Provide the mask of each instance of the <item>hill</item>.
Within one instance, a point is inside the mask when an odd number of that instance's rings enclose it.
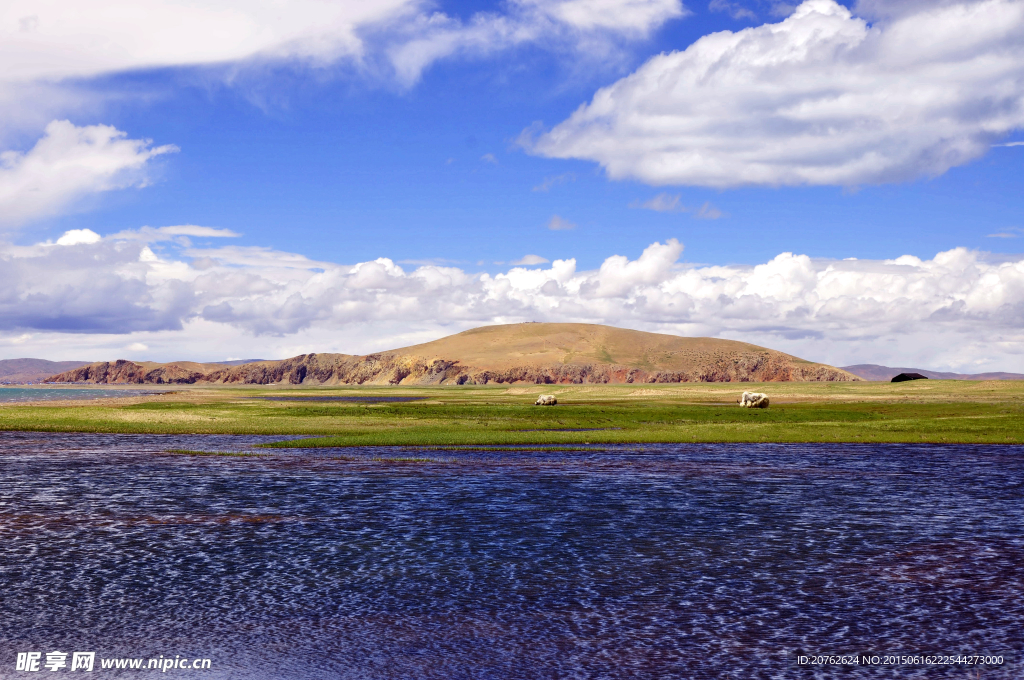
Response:
[[[56,373],[66,371],[89,364],[87,361],[65,361],[57,362],[40,359],[22,358],[18,359],[0,360],[0,383],[30,383],[41,382]]]
[[[360,356],[340,354],[307,354],[279,361],[260,361],[238,366],[176,362],[166,364],[138,363],[123,360],[97,363],[49,377],[49,382],[142,383],[169,384],[200,383],[241,384],[351,384],[638,383],[806,381],[851,381],[859,378],[842,370],[747,343],[709,338],[690,338],[586,324],[528,323],[477,328],[428,343]]]
[[[901,373],[919,373],[930,379],[975,380],[1024,380],[1024,374],[1001,372],[993,372],[974,374],[929,371],[924,369],[901,367],[890,367],[872,364],[860,364],[845,367],[841,369],[867,380],[872,381],[889,381],[895,376]]]

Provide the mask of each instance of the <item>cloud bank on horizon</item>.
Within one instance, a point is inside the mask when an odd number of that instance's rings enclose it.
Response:
[[[214,359],[209,354],[231,348],[231,355],[283,355],[308,351],[369,352],[487,324],[538,321],[603,323],[653,331],[741,339],[840,365],[892,357],[969,370],[1021,366],[1024,319],[1024,259],[992,261],[980,253],[957,248],[923,261],[911,255],[884,261],[814,259],[787,252],[757,266],[700,266],[680,262],[684,245],[675,240],[649,245],[639,257],[609,256],[596,271],[579,271],[575,259],[556,260],[546,267],[515,266],[495,275],[427,264],[408,271],[387,258],[353,264],[313,261],[301,255],[243,246],[195,247],[189,237],[236,238],[237,234],[192,225],[121,232],[104,238],[96,234],[72,234],[53,243],[1,248],[0,341],[9,347],[67,345],[67,334],[93,350],[171,360],[175,358]],[[544,259],[526,256],[527,265]]]

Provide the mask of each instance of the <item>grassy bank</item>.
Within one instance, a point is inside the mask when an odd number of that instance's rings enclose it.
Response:
[[[315,438],[278,444],[284,446],[424,445],[431,446],[675,442],[869,442],[1024,443],[1024,382],[917,381],[908,383],[819,383],[437,387],[433,388],[262,388],[215,387],[187,388],[160,395],[137,396],[88,402],[21,403],[0,405],[0,429],[68,432],[305,435]],[[265,400],[271,396],[416,396],[417,401],[401,403],[368,403]],[[767,410],[743,410],[734,403],[743,389],[768,392],[773,405]],[[539,393],[555,394],[561,403],[554,407],[534,407],[532,403]]]

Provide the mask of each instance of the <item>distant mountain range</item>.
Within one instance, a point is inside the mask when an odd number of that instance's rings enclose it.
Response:
[[[904,367],[893,367],[871,364],[860,364],[842,367],[842,369],[869,381],[889,381],[899,373],[919,373],[930,379],[977,380],[1024,380],[1024,374],[1003,372],[994,372],[974,374],[929,371],[924,369]]]
[[[16,383],[20,384],[42,382],[48,377],[61,372],[74,369],[91,363],[87,361],[62,361],[58,362],[31,358],[0,360],[0,383]]]
[[[49,382],[117,384],[188,384],[199,383],[240,384],[394,384],[413,385],[513,383],[547,384],[808,381],[852,381],[858,378],[832,366],[811,362],[771,349],[731,340],[683,337],[588,324],[528,323],[481,327],[428,343],[360,356],[341,354],[306,354],[279,361],[260,361],[238,366],[176,362],[163,364],[130,361],[100,362],[51,376]]]
[[[95,362],[83,361],[52,361],[30,358],[0,360],[0,383],[20,384],[39,383],[54,375],[92,364]],[[215,362],[210,365],[223,366],[235,366],[260,361],[260,359]]]

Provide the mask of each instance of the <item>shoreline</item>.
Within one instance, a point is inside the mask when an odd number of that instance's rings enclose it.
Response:
[[[593,385],[520,385],[428,387],[181,386],[155,393],[148,387],[126,387],[124,395],[97,399],[0,403],[0,430],[17,431],[147,434],[258,434],[304,436],[303,447],[406,446],[483,446],[698,443],[869,443],[1024,444],[1024,381],[935,381],[903,383],[728,383]],[[744,390],[768,392],[773,404],[767,409],[743,409],[735,402]],[[553,407],[532,406],[538,394],[554,394],[560,403]],[[300,392],[303,399],[272,399],[276,396],[296,397]],[[410,401],[390,401],[398,397],[416,397]],[[294,447],[294,442],[274,446]]]

